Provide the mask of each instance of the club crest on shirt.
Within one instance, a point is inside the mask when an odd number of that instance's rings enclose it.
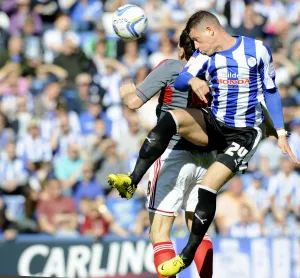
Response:
[[[254,57],[250,57],[249,59],[248,57],[248,64],[250,67],[254,67],[256,64],[256,59]]]

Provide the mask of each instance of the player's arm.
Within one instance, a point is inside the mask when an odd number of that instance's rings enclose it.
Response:
[[[208,66],[209,56],[203,55],[197,50],[190,59],[187,64],[183,70],[179,75],[175,81],[174,86],[177,90],[181,91],[185,91],[189,89],[189,87],[197,94],[200,99],[206,103],[208,102],[206,96],[208,92],[204,89],[208,87],[204,83],[204,81],[198,78],[201,75],[207,70]]]
[[[278,137],[278,144],[283,154],[288,154],[291,158],[296,164],[300,164],[291,150],[286,137],[286,132],[284,126],[284,121],[282,105],[280,95],[277,87],[275,83],[275,69],[273,63],[272,55],[270,49],[264,43],[262,46],[261,58],[259,64],[259,71],[262,82],[264,97],[267,108],[274,125],[277,131]]]
[[[172,60],[164,60],[153,70],[137,88],[133,83],[127,84],[122,85],[120,89],[120,94],[123,101],[126,106],[131,109],[137,109],[144,105],[145,103],[155,95],[163,88],[167,85],[171,77],[172,69]]]

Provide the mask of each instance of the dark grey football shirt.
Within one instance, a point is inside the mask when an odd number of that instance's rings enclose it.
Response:
[[[195,94],[191,91],[182,92],[175,89],[174,87],[174,83],[177,77],[184,67],[186,63],[178,60],[170,60],[172,59],[162,61],[145,79],[137,88],[136,93],[143,102],[146,102],[159,92],[160,92],[159,102],[156,109],[156,114],[159,121],[165,113],[171,110],[181,108],[197,108],[201,106],[201,102]],[[194,145],[177,134],[173,136],[169,144],[169,148],[184,150],[194,150],[205,151],[205,149]]]

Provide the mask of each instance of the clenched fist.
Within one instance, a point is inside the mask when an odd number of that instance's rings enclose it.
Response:
[[[123,84],[120,88],[120,95],[123,100],[125,97],[126,96],[133,93],[135,94],[136,90],[136,87],[134,83],[126,83],[128,84]]]

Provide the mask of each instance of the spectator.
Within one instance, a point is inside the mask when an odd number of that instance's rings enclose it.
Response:
[[[139,150],[139,144],[142,138],[143,139],[144,139],[146,135],[144,130],[140,123],[140,121],[137,113],[134,110],[134,113],[130,113],[128,119],[128,131],[124,134],[122,136],[117,142],[118,142],[118,151],[119,151],[121,155],[125,155],[127,157],[137,154]]]
[[[263,27],[265,23],[265,18],[258,14],[254,12],[253,8],[253,4],[248,4],[250,5],[245,6],[245,10],[242,23],[236,22],[235,22],[237,18],[236,16],[232,17],[230,16],[229,20],[230,24],[233,28],[233,30],[236,34],[245,36],[258,39],[262,39],[264,35],[263,28]],[[235,4],[232,4],[239,1],[227,1],[227,6],[231,5],[231,6]],[[239,11],[238,15],[243,15],[243,13]],[[245,1],[240,1],[240,2],[242,6],[244,5],[241,3]],[[239,17],[238,21],[241,19]]]
[[[18,195],[18,194],[26,196],[28,191],[26,187],[28,180],[28,174],[26,170],[26,166],[23,161],[16,156],[16,143],[12,141],[7,144],[4,152],[0,160],[0,194],[14,194]]]
[[[118,224],[125,230],[129,233],[133,234],[136,227],[136,224],[138,220],[138,217],[139,213],[143,207],[143,203],[135,196],[132,198],[130,202],[127,202],[127,200],[120,198],[119,194],[118,194],[117,190],[113,189],[109,194],[107,197],[106,204],[108,209],[112,214]]]
[[[8,44],[9,35],[6,29],[1,26],[0,27],[0,49],[6,49]]]
[[[163,34],[161,39],[160,42],[160,46],[159,51],[153,53],[149,56],[149,60],[151,68],[152,69],[153,69],[161,62],[166,59],[175,59],[177,58],[177,54],[174,51],[173,43],[171,39],[168,38],[166,34]]]
[[[285,216],[283,212],[279,212],[276,216],[274,214],[271,222],[266,221],[265,224],[264,230],[264,234],[268,236],[273,236],[273,237],[286,235],[288,232],[285,219]]]
[[[79,208],[79,204],[81,199],[86,198],[99,201],[99,203],[103,203],[104,201],[104,192],[101,185],[95,180],[93,172],[93,164],[89,162],[87,162],[83,165],[82,170],[82,177],[81,181],[76,184],[73,195],[77,208]]]
[[[59,10],[59,6],[58,5],[57,0],[32,0],[33,11],[40,15],[44,24],[44,28],[45,27],[48,27],[46,25],[51,25],[54,20],[55,20],[55,16],[56,16]]]
[[[128,71],[131,78],[135,78],[138,70],[143,66],[146,64],[145,59],[144,57],[143,57],[139,54],[138,45],[136,41],[129,41],[131,42],[126,42],[125,47],[125,52],[121,60],[122,63],[126,66]]]
[[[100,77],[99,82],[102,87],[106,90],[106,93],[103,98],[103,103],[104,105],[109,107],[108,110],[112,107],[118,106],[119,107],[121,103],[121,100],[119,92],[119,88],[123,80],[128,77],[128,71],[125,66],[121,64],[121,63],[114,59],[106,59],[104,60],[105,68],[105,74],[101,76]]]
[[[31,18],[34,22],[34,29],[36,34],[40,34],[42,31],[43,26],[42,23],[40,16],[34,12],[30,10],[30,0],[17,0],[17,11],[11,16],[10,25],[10,33],[13,34],[18,34],[18,33],[24,24],[27,18]]]
[[[216,222],[219,232],[223,235],[227,235],[230,229],[233,225],[237,223],[241,220],[241,216],[240,212],[242,205],[247,205],[251,212],[253,219],[257,222],[261,222],[261,216],[255,203],[250,197],[243,192],[243,185],[240,177],[236,176],[236,177],[232,178],[230,182],[228,190],[223,193],[218,197],[217,202]]]
[[[21,30],[21,35],[23,39],[24,43],[24,48],[23,52],[26,59],[30,60],[30,64],[38,64],[43,60],[42,51],[42,42],[39,36],[36,35],[35,32],[34,20],[31,18],[27,18],[24,23]]]
[[[77,75],[82,72],[86,72],[95,73],[95,68],[85,55],[83,51],[79,47],[79,42],[78,38],[76,38],[68,34],[63,42],[63,47],[61,53],[55,58],[53,63],[67,71],[68,74],[66,87],[69,89],[75,89],[74,82],[73,82]]]
[[[81,224],[80,229],[81,234],[87,235],[98,238],[107,235],[108,233],[112,233],[119,236],[129,236],[128,232],[121,227],[115,220],[111,213],[108,209],[104,203],[100,205],[96,202],[87,198],[81,200],[80,206],[81,208],[85,207],[84,210],[84,222]]]
[[[14,140],[15,138],[15,136],[12,129],[11,128],[7,128],[8,122],[7,124],[7,119],[4,114],[0,113],[0,146],[1,150],[3,150],[7,144],[9,142]]]
[[[297,188],[300,183],[300,178],[298,174],[294,170],[293,163],[289,159],[285,157],[281,162],[280,171],[274,176],[270,180],[268,191],[269,196],[272,210],[274,215],[276,216],[280,214],[284,214],[284,210],[288,215],[288,210],[286,210],[291,208],[293,202],[293,206],[300,201],[295,198],[299,194],[294,194],[298,191]]]
[[[29,172],[31,176],[35,177],[34,181],[35,185],[31,184],[31,185],[35,190],[39,190],[42,182],[43,182],[49,173],[51,168],[52,153],[51,149],[50,142],[42,137],[40,134],[40,124],[38,120],[33,117],[28,124],[28,131],[26,135],[22,138],[18,140],[17,147],[17,155],[22,159],[23,159]]]
[[[92,76],[90,74],[86,73],[80,73],[75,79],[77,90],[76,101],[75,99],[73,110],[77,112],[79,114],[88,110],[88,104],[90,97],[95,95],[100,97],[102,99],[106,92],[106,91],[92,80]]]
[[[253,218],[251,209],[248,205],[244,204],[243,204],[240,209],[240,221],[239,221],[232,226],[229,231],[229,236],[239,238],[253,238],[258,237],[262,235],[262,231],[260,226]]]
[[[12,122],[12,126],[17,137],[20,138],[24,137],[27,133],[28,125],[32,117],[32,116],[28,109],[27,101],[27,97],[25,96],[20,96],[16,98],[16,105],[17,107],[14,121]]]
[[[10,122],[14,121],[16,117],[18,99],[23,96],[26,103],[26,108],[31,112],[33,108],[33,103],[31,95],[28,92],[29,83],[28,80],[20,76],[20,68],[18,64],[15,64],[10,66],[15,70],[10,72],[5,80],[5,84],[3,88],[3,93],[1,107],[2,112],[7,116]]]
[[[109,232],[109,224],[111,216],[110,214],[107,214],[108,211],[104,204],[104,208],[100,212],[98,208],[98,204],[92,200],[88,198],[82,198],[80,201],[80,207],[84,207],[83,212],[84,219],[82,224],[81,224],[79,229],[81,234],[94,237],[96,238],[100,238],[108,234]]]
[[[49,112],[53,112],[56,109],[59,97],[61,94],[62,88],[60,83],[58,82],[50,82],[45,88],[44,92],[39,96],[35,98],[35,115],[40,118],[41,118],[46,114]]]
[[[285,122],[290,122],[292,119],[296,109],[297,109],[297,102],[295,98],[289,94],[289,86],[284,84],[285,83],[282,83],[278,86],[282,102],[284,117]]]
[[[2,234],[3,235],[5,240],[14,240],[16,237],[18,233],[18,228],[16,223],[8,220],[5,214],[5,207],[4,202],[2,198],[0,198],[0,234]]]
[[[71,190],[76,183],[81,177],[81,169],[83,165],[83,161],[81,151],[82,153],[82,151],[79,145],[75,144],[72,144],[68,145],[68,151],[67,155],[54,162],[54,171],[55,175],[59,181],[60,181],[65,194],[71,195]]]
[[[292,43],[292,47],[291,58],[293,63],[296,67],[299,73],[300,71],[300,36],[297,36]]]
[[[43,92],[46,85],[52,82],[59,82],[63,83],[68,75],[66,71],[60,67],[57,66],[52,64],[40,64],[36,69],[36,74],[33,79],[30,91],[35,96],[36,96],[40,95],[42,91]]]
[[[96,171],[95,174],[97,182],[103,185],[106,190],[110,189],[107,183],[107,176],[113,171],[119,170],[121,174],[122,173],[126,173],[128,169],[127,163],[118,153],[116,143],[112,139],[108,138],[101,141],[99,145],[97,150],[93,153],[93,159],[95,163],[95,167]]]
[[[116,57],[116,42],[107,39],[107,35],[104,27],[102,21],[100,21],[96,23],[95,31],[95,35],[88,38],[86,42],[83,42],[83,48],[85,53],[88,57],[92,57],[95,53],[98,42],[105,42],[104,48],[105,50],[104,56],[112,58]]]
[[[243,22],[243,17],[245,20],[248,16],[246,12],[246,5],[244,0],[235,0],[231,1],[226,1],[224,8],[224,14],[227,19],[228,24],[231,28],[235,29],[240,28]],[[248,8],[249,8],[247,12],[250,13],[250,11],[251,7],[249,5]]]
[[[284,4],[277,0],[264,0],[260,2],[256,2],[254,5],[254,11],[258,13],[267,18],[267,21],[264,30],[267,34],[271,35],[280,34],[287,24],[286,15],[286,10]]]
[[[74,144],[82,145],[82,139],[79,133],[72,130],[70,125],[70,121],[69,117],[67,113],[63,113],[59,118],[58,122],[58,127],[52,132],[51,139],[51,147],[53,151],[55,154],[56,159],[62,158],[63,157],[67,155],[69,145]]]
[[[249,196],[252,200],[254,200],[258,209],[260,214],[262,217],[266,215],[268,210],[270,206],[267,190],[264,187],[262,183],[264,178],[259,172],[257,172],[252,175],[252,180],[250,185],[245,192],[245,194]]]
[[[97,95],[91,95],[89,98],[88,105],[88,109],[87,111],[80,114],[80,117],[81,131],[83,135],[87,135],[93,133],[96,119],[100,117],[104,121],[106,126],[106,130],[105,134],[110,136],[111,130],[111,121],[107,116],[105,112],[103,111],[101,103],[101,98]]]
[[[70,15],[71,19],[75,26],[77,31],[84,31],[91,30],[94,22],[101,18],[102,12],[102,3],[101,1],[93,0],[79,0],[72,9]]]
[[[59,127],[60,118],[67,116],[69,121],[71,132],[78,134],[80,133],[80,123],[78,115],[73,111],[68,111],[66,102],[63,98],[59,98],[57,102],[56,108],[54,111],[50,111],[45,114],[43,118],[43,129],[42,127],[43,136],[50,139],[52,134],[56,131]]]
[[[23,43],[23,39],[19,36],[11,36],[9,39],[8,44],[8,48],[9,49],[5,50],[4,49],[0,51],[0,68],[2,68],[5,64],[10,63],[16,63],[20,65],[21,69],[21,75],[23,76],[30,75],[34,75],[34,70],[29,66],[28,61],[25,57],[22,51],[24,42]]]
[[[280,166],[280,162],[283,157],[282,151],[278,148],[275,137],[270,137],[268,138],[267,138],[259,144],[258,149],[256,155],[259,158],[258,167],[264,176],[269,177],[271,177],[278,170]]]
[[[79,39],[78,35],[74,32],[70,31],[70,24],[71,24],[69,16],[65,14],[60,14],[56,19],[54,23],[54,29],[50,29],[45,32],[43,37],[43,41],[45,49],[44,55],[44,59],[46,63],[52,63],[56,56],[63,52],[64,44],[64,38],[69,37],[74,38],[75,41],[78,41]]]
[[[42,193],[43,198],[39,200],[38,205],[37,211],[38,215],[38,223],[40,232],[49,234],[58,235],[77,235],[77,216],[75,208],[75,204],[72,198],[63,196],[62,193],[62,187],[59,181],[55,179],[48,179],[46,183],[45,187]]]
[[[296,118],[292,120],[291,124],[292,130],[291,135],[289,139],[289,141],[291,148],[293,151],[293,152],[297,158],[298,159],[300,159],[300,118]],[[299,166],[296,170],[300,170]]]

